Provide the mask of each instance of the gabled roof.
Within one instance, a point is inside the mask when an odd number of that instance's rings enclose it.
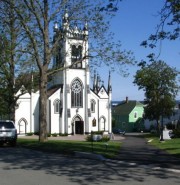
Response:
[[[128,115],[132,112],[133,109],[137,106],[143,107],[144,105],[141,103],[137,101],[132,100],[127,102],[125,101],[119,104],[113,108],[113,114]]]
[[[102,85],[99,90],[98,92],[98,96],[101,98],[108,98],[108,94],[106,88],[105,89],[104,85]]]
[[[51,88],[47,90],[47,97],[49,97],[56,92],[59,88],[63,88],[63,87],[62,83],[61,85],[58,85]]]
[[[103,84],[99,89],[98,92],[96,92],[92,89],[90,89],[92,93],[96,95],[98,98],[102,98],[101,90],[105,91],[104,92],[104,96],[105,95],[108,97],[109,96],[107,91],[105,87],[104,86]]]

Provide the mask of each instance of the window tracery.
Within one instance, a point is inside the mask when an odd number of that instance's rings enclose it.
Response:
[[[73,81],[71,88],[71,103],[72,107],[82,107],[83,105],[83,95],[82,97],[83,93],[82,86],[81,82],[77,79]]]

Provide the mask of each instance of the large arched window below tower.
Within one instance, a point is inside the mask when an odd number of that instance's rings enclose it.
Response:
[[[83,105],[83,94],[82,83],[77,79],[73,81],[71,88],[71,106],[74,107],[82,107]]]
[[[72,45],[71,50],[72,50],[72,54],[71,58],[73,66],[72,64],[73,69],[74,68],[82,68],[82,60],[81,62],[82,56],[82,46],[78,46]]]

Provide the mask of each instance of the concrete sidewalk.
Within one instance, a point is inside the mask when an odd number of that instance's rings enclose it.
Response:
[[[87,136],[88,135],[75,135],[71,136],[62,136],[52,137],[48,137],[48,140],[72,140],[81,141],[85,141]],[[35,135],[29,136],[22,135],[18,135],[18,138],[29,139],[37,139],[38,141],[39,137],[40,136]]]
[[[70,140],[81,141],[85,141],[88,135],[77,135],[79,134],[75,135],[63,136],[52,137],[48,137],[48,140]],[[35,135],[29,136],[22,135],[18,135],[18,138],[29,139],[39,139],[39,136]],[[114,141],[120,141],[124,139],[125,138],[120,135],[115,135],[114,137]]]

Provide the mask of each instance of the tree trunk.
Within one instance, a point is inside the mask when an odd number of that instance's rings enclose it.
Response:
[[[42,142],[47,141],[47,72],[48,66],[50,62],[50,58],[49,45],[49,34],[48,30],[49,26],[48,21],[48,1],[46,0],[43,1],[44,5],[44,61],[40,68],[40,115],[39,113],[40,119],[39,117],[40,126],[39,141]]]
[[[156,121],[157,125],[156,126],[157,133],[160,134],[160,119],[159,117]]]
[[[40,109],[39,116],[39,141],[42,142],[47,141],[47,70],[43,68],[40,72],[40,97],[39,104],[40,108],[39,111]]]

